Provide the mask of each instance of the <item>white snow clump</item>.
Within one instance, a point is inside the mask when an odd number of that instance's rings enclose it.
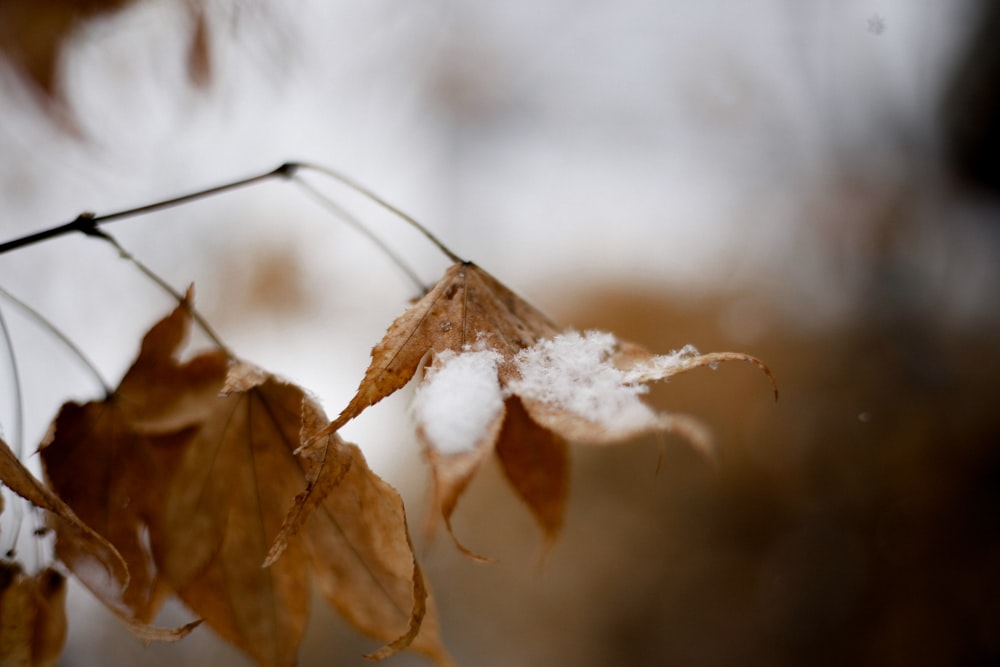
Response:
[[[490,426],[504,408],[504,399],[498,378],[499,353],[486,349],[467,349],[460,353],[447,350],[437,355],[434,364],[427,369],[426,374],[415,395],[412,406],[413,414],[427,441],[438,452],[446,455],[472,451],[487,433]]]
[[[617,368],[611,361],[618,343],[612,333],[589,331],[583,334],[572,331],[541,340],[531,347],[520,351],[514,359],[520,378],[509,383],[507,391],[525,398],[539,401],[567,411],[604,427],[610,434],[631,432],[648,426],[657,421],[657,415],[638,398],[648,390],[646,386],[630,379],[630,373]]]

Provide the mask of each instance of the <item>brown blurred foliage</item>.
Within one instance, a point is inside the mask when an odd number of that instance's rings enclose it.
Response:
[[[34,0],[30,2],[6,0],[0,3],[0,56],[6,57],[36,92],[40,101],[48,107],[64,105],[60,68],[62,53],[76,32],[89,21],[121,11],[132,5],[138,4],[141,0]],[[186,3],[192,26],[187,49],[187,69],[189,78],[194,85],[205,86],[210,82],[212,69],[210,53],[210,30],[203,2],[191,0]]]
[[[336,476],[329,484],[314,486],[316,461],[296,457],[295,449],[329,421],[318,405],[300,388],[233,358],[220,346],[183,361],[178,356],[193,320],[190,289],[174,311],[147,331],[136,359],[118,387],[101,400],[63,405],[40,452],[51,491],[31,477],[8,448],[0,441],[0,482],[54,515],[55,556],[142,640],[177,640],[199,622],[171,630],[148,626],[158,610],[172,593],[219,635],[262,665],[294,665],[309,616],[310,594],[315,588],[351,625],[389,644],[371,655],[382,658],[411,646],[441,665],[452,664],[438,638],[434,608],[412,551],[402,502],[395,490],[372,473],[359,449],[332,434],[324,440],[321,459]],[[93,567],[95,558],[108,562],[107,550],[116,556],[122,567],[105,571]],[[313,501],[302,492],[308,479]]]
[[[720,443],[716,466],[671,439],[662,445],[658,462],[654,439],[612,451],[577,447],[564,536],[539,569],[530,567],[531,546],[539,543],[523,509],[504,499],[499,474],[470,494],[454,521],[469,540],[500,559],[496,568],[470,569],[444,554],[429,570],[438,588],[450,645],[459,657],[474,655],[477,665],[845,665],[992,664],[1000,655],[1000,424],[995,401],[1000,355],[995,331],[945,331],[930,314],[910,317],[878,301],[853,324],[839,330],[811,331],[769,314],[757,296],[749,294],[698,298],[625,287],[587,293],[586,305],[564,304],[558,319],[584,328],[601,326],[660,350],[692,342],[710,348],[740,347],[766,359],[782,387],[777,407],[759,387],[759,377],[734,367],[697,371],[658,387],[651,396],[655,405],[703,417]]]
[[[66,636],[66,578],[53,568],[45,568],[31,576],[25,574],[19,565],[3,559],[0,563],[0,663],[6,667],[50,667],[57,664]]]

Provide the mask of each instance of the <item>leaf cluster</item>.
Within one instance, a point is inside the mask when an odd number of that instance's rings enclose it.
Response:
[[[688,416],[657,413],[640,400],[648,384],[696,368],[733,360],[750,361],[775,382],[764,363],[740,352],[699,354],[692,348],[661,356],[605,333],[563,330],[477,265],[459,260],[449,267],[440,281],[388,327],[350,404],[332,421],[306,391],[230,354],[220,346],[183,359],[180,355],[193,319],[192,291],[145,335],[137,357],[116,388],[101,400],[63,405],[40,448],[46,483],[35,479],[4,444],[0,449],[0,481],[48,513],[57,559],[142,640],[178,640],[202,622],[264,666],[293,665],[308,617],[310,592],[314,590],[355,627],[385,644],[368,657],[380,659],[410,647],[443,666],[452,663],[440,639],[435,607],[413,551],[403,504],[396,491],[371,471],[358,447],[341,439],[338,432],[348,422],[422,373],[413,408],[417,437],[432,470],[434,509],[454,539],[450,520],[461,497],[485,460],[495,454],[514,492],[526,503],[549,544],[559,535],[568,489],[569,443],[616,444],[650,432],[675,432],[708,452],[711,441],[702,425]],[[152,625],[164,602],[175,595],[197,616],[191,623],[171,629]],[[43,588],[44,573],[33,579],[10,575],[14,590]],[[60,614],[39,603],[34,607],[37,618]],[[485,560],[453,539],[460,550],[474,559]],[[21,638],[19,648],[36,645]]]

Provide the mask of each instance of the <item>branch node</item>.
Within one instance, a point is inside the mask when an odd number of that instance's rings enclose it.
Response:
[[[293,178],[297,174],[302,164],[295,162],[285,162],[273,171],[272,175],[289,179]]]

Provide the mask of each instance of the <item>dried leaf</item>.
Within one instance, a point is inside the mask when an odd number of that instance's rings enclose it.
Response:
[[[460,551],[474,560],[489,561],[463,546],[454,535],[451,525],[451,518],[458,499],[483,462],[491,454],[505,417],[505,406],[497,377],[500,355],[493,350],[479,349],[458,355],[448,349],[435,356],[432,364],[428,369],[412,407],[418,435],[433,471],[433,511],[428,526],[428,534],[433,532],[435,516],[441,516],[449,534]]]
[[[407,384],[428,354],[439,355],[447,351],[458,353],[475,344],[482,350],[495,352],[500,360],[497,372],[501,378],[509,377],[512,372],[508,362],[518,351],[558,331],[549,319],[475,264],[464,262],[451,265],[436,286],[392,323],[384,337],[372,350],[372,361],[355,396],[342,413],[303,448],[308,452],[322,437],[333,433],[364,410]],[[455,503],[484,456],[491,449],[500,425],[499,421],[489,427],[491,434],[477,455],[438,456],[428,453],[435,468],[435,499],[450,531],[450,515]],[[468,450],[473,452],[476,443],[469,443]],[[459,545],[470,556],[476,555]]]
[[[288,545],[300,542],[307,553],[314,583],[327,601],[358,629],[388,644],[368,657],[379,660],[409,647],[423,653],[440,665],[450,665],[451,661],[440,640],[436,614],[410,541],[403,503],[397,492],[370,470],[361,451],[355,446],[344,442],[334,433],[314,441],[323,444],[309,450],[314,456],[303,456],[302,462],[309,485],[308,490],[297,497],[268,556],[268,561],[280,563],[286,561]],[[329,422],[315,401],[302,397],[302,440],[306,440]]]
[[[77,27],[84,21],[102,14],[117,11],[134,0],[50,0],[46,2],[0,2],[0,53],[10,59],[49,100],[58,93],[57,72],[61,51]]]
[[[481,341],[486,348],[496,350],[506,359],[540,339],[557,333],[556,327],[540,312],[522,300],[485,271],[471,263],[456,263],[449,268],[435,287],[394,321],[383,338],[372,350],[372,361],[355,396],[344,411],[319,435],[332,433],[366,409],[407,384],[416,372],[425,355],[449,350],[460,352],[467,346]]]
[[[740,359],[757,365],[775,385],[769,370],[760,360],[740,353],[697,354],[686,348],[672,355],[654,355],[639,346],[617,341],[611,333],[559,331],[548,319],[473,263],[457,263],[450,267],[436,286],[392,323],[383,339],[372,349],[372,361],[351,403],[319,436],[331,434],[368,407],[407,384],[427,356],[432,360],[413,400],[417,431],[433,470],[436,508],[451,533],[450,519],[459,498],[489,452],[496,451],[515,491],[526,501],[550,543],[558,533],[564,509],[568,470],[566,441],[616,444],[648,432],[677,432],[704,451],[711,451],[711,441],[704,427],[692,417],[657,413],[640,399],[648,384],[695,368]]]
[[[20,565],[7,561],[0,561],[0,664],[16,667],[29,667],[31,663],[31,636],[33,631],[35,611],[28,586]]]
[[[66,607],[66,580],[62,574],[51,568],[45,568],[33,577],[36,611],[34,627],[31,641],[32,664],[36,667],[45,667],[55,665],[61,655],[67,632]]]
[[[33,504],[50,512],[61,520],[63,539],[88,556],[88,566],[96,578],[108,578],[123,585],[127,584],[129,577],[127,565],[118,551],[111,543],[78,518],[72,509],[60,498],[47,488],[23,466],[6,443],[0,440],[0,480],[13,491]]]
[[[64,576],[51,568],[45,568],[33,576],[25,576],[20,566],[9,561],[0,561],[0,665],[7,667],[51,667],[57,663],[66,637],[66,588]]]
[[[229,363],[221,352],[205,353],[183,363],[176,356],[191,324],[190,295],[145,335],[139,355],[113,395],[100,402],[64,405],[41,452],[50,481],[106,536],[121,547],[136,577],[127,589],[122,578],[101,589],[83,563],[90,552],[64,539],[65,527],[57,526],[57,555],[143,640],[181,637],[198,623],[170,630],[147,626],[164,595],[173,591],[216,632],[262,665],[293,665],[307,618],[310,587],[315,582],[334,606],[363,631],[390,643],[374,655],[379,658],[411,645],[445,665],[449,660],[438,639],[436,622],[409,540],[400,497],[369,470],[358,449],[330,436],[319,461],[293,455],[303,438],[328,423],[325,414],[302,390],[242,361]],[[148,529],[150,554],[143,536]]]
[[[197,4],[188,4],[194,26],[189,42],[187,58],[187,69],[189,80],[197,87],[206,88],[212,80],[211,35],[205,8]]]
[[[506,418],[496,444],[496,453],[504,471],[513,488],[527,504],[550,544],[555,540],[562,525],[568,488],[569,463],[568,446],[565,439],[553,432],[538,425],[529,415],[518,397],[514,396],[506,400]]]
[[[56,556],[139,637],[145,640],[176,640],[189,632],[193,624],[177,628],[156,628],[148,625],[170,591],[158,572],[145,542],[148,526],[158,521],[168,484],[192,438],[207,415],[208,406],[214,403],[226,372],[226,356],[220,352],[206,353],[182,364],[175,355],[190,331],[189,303],[192,296],[190,289],[185,301],[145,335],[138,356],[116,390],[109,398],[84,405],[69,403],[63,406],[40,449],[48,483],[85,521],[118,548],[128,565],[131,581],[117,580],[110,585],[96,578],[88,563],[88,552],[75,541],[66,539],[65,525],[56,519]]]
[[[150,502],[162,497],[162,476],[148,449],[147,439],[130,429],[114,398],[107,402],[94,402],[83,405],[68,403],[63,406],[50,431],[52,438],[42,445],[41,452],[49,485],[67,501],[78,515],[117,548],[128,566],[129,579],[110,582],[97,578],[89,565],[90,555],[76,540],[66,539],[66,529],[60,518],[49,521],[56,534],[55,554],[97,598],[123,616],[139,623],[150,623],[169,592],[160,580],[144,542]],[[181,446],[190,438],[185,432]]]
[[[292,453],[299,441],[301,389],[268,377],[263,382],[212,400],[212,410],[186,451],[164,499],[162,520],[150,525],[150,537],[155,563],[178,596],[223,638],[242,649],[261,665],[292,665],[296,662],[297,650],[308,617],[309,583],[304,554],[296,544],[290,544],[283,559],[266,568],[262,567],[268,548],[278,531],[282,518],[304,481],[298,462]]]

